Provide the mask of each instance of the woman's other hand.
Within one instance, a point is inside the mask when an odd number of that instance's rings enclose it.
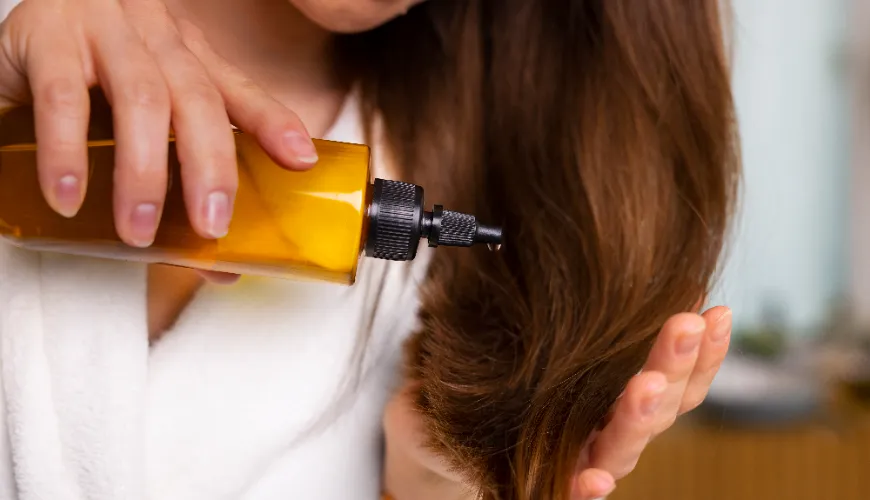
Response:
[[[592,437],[578,460],[574,491],[576,500],[590,500],[610,495],[617,482],[633,470],[645,448],[652,439],[672,426],[677,417],[694,409],[703,402],[729,347],[731,330],[731,311],[724,307],[714,307],[701,315],[686,313],[675,315],[666,322],[651,352],[643,371],[632,379],[602,430]],[[387,437],[387,484],[396,500],[402,500],[410,491],[419,498],[430,490],[437,490],[432,497],[458,500],[474,497],[443,460],[424,447],[424,431],[419,415],[414,411],[409,389],[397,394],[387,407],[384,420]]]
[[[204,238],[220,238],[228,232],[238,181],[236,155],[230,122],[256,136],[269,155],[286,168],[305,169],[316,163],[316,151],[300,119],[214,53],[197,30],[171,16],[161,0],[25,0],[13,10],[0,29],[0,108],[32,102],[35,110],[40,183],[48,204],[60,214],[71,218],[78,212],[87,188],[87,134],[89,115],[89,87],[100,86],[112,105],[116,143],[114,210],[117,233],[126,244],[143,247],[152,244],[162,211],[167,185],[167,159],[170,124],[176,136],[186,203],[193,228]]]
[[[700,315],[686,313],[676,315],[666,322],[651,352],[643,371],[631,380],[622,396],[615,406],[611,418],[598,434],[591,439],[579,461],[575,488],[577,500],[589,500],[606,496],[613,491],[616,481],[632,472],[646,446],[652,439],[672,426],[677,417],[698,407],[703,401],[717,372],[727,353],[731,335],[731,311],[725,307],[715,307]]]

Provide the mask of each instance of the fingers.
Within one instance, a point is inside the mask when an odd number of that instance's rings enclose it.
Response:
[[[168,13],[159,3],[137,2],[147,11],[128,10],[128,14],[134,16],[147,46],[157,62],[169,88],[172,110],[172,125],[177,141],[177,154],[182,167],[182,184],[184,188],[185,200],[192,227],[204,238],[222,238],[228,231],[238,184],[236,153],[232,129],[222,97],[198,59],[185,47]]]
[[[661,407],[657,413],[655,420],[654,434],[661,433],[673,424],[683,403],[683,396],[698,358],[699,349],[704,337],[706,323],[700,315],[689,313],[681,313],[672,317],[665,323],[644,367],[644,371],[653,371],[662,373],[667,378],[667,388],[664,395]]]
[[[695,409],[703,402],[716,375],[728,351],[731,336],[732,320],[732,314],[730,309],[720,306],[708,310],[703,316],[707,326],[695,366],[686,386],[678,413],[682,414]]]
[[[203,64],[222,96],[228,113],[236,125],[245,132],[253,134],[268,155],[278,164],[288,168],[302,170],[310,168],[318,161],[317,152],[308,133],[298,116],[271,97],[242,73],[217,55],[204,40],[200,32],[192,25],[184,21],[179,21],[178,25],[186,46],[190,49]]]
[[[614,479],[618,480],[630,473],[634,468],[642,452],[652,437],[657,423],[656,415],[664,402],[664,397],[669,385],[665,374],[651,371],[639,374],[630,381],[622,398],[618,401],[611,420],[602,431],[592,446],[590,457],[590,466],[610,473]]]
[[[579,498],[593,498],[603,496],[592,486],[600,479],[603,488],[607,478],[620,480],[633,470],[643,450],[653,437],[670,427],[678,415],[695,408],[703,401],[728,349],[732,323],[730,309],[717,306],[701,315],[685,313],[676,315],[666,322],[652,351],[643,372],[632,379],[613,410],[609,421],[592,442],[587,464],[592,468],[583,471],[576,480],[575,491]]]
[[[87,128],[89,116],[88,86],[99,82],[113,108],[115,143],[114,215],[118,236],[129,245],[144,247],[152,244],[162,213],[167,184],[167,160],[170,120],[174,127],[187,207],[193,228],[203,237],[219,238],[228,232],[238,181],[235,146],[229,118],[254,135],[268,154],[278,163],[292,169],[307,169],[317,162],[317,152],[300,119],[216,55],[202,38],[191,37],[191,52],[161,2],[144,0],[136,2],[106,3],[99,18],[91,18],[72,30],[56,12],[40,13],[34,22],[3,24],[3,42],[0,48],[0,69],[6,69],[0,77],[0,103],[17,104],[32,85],[36,111],[40,181],[48,203],[59,213],[71,218],[79,211],[87,185]],[[39,36],[29,37],[10,33],[22,26],[39,26]],[[43,4],[30,3],[13,16],[31,15]],[[23,65],[17,53],[41,55]],[[50,65],[41,54],[51,54]],[[127,10],[136,28],[128,24]]]
[[[46,29],[31,41],[26,66],[33,99],[36,139],[39,146],[36,152],[40,184],[46,201],[53,210],[66,217],[74,217],[79,210],[84,198],[88,176],[87,132],[90,108],[87,84],[76,45],[64,29]],[[59,28],[62,24],[49,21],[49,27],[56,23]]]
[[[572,499],[577,500],[593,500],[605,497],[613,492],[615,488],[615,482],[612,476],[606,471],[599,469],[590,468],[583,471],[575,480]]]
[[[145,247],[153,242],[162,211],[167,187],[167,165],[170,116],[170,96],[158,66],[147,52],[139,37],[127,25],[120,9],[106,9],[105,18],[100,20],[102,35],[94,40],[99,78],[113,111],[116,148],[116,160],[114,182],[114,203],[116,230],[123,241],[132,246]]]

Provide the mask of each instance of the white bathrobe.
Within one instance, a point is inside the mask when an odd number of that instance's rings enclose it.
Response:
[[[397,381],[401,342],[415,326],[418,284],[425,268],[426,251],[411,265],[364,260],[354,287],[247,278],[232,286],[204,286],[167,336],[149,349],[146,327],[146,273],[143,265],[23,251],[0,241],[0,500],[284,500],[373,500],[379,497],[381,477],[381,412]],[[363,142],[358,105],[352,97],[326,138],[351,142]],[[354,357],[380,285],[383,291],[362,364]]]

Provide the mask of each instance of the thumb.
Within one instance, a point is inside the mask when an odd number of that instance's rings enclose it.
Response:
[[[599,469],[586,469],[575,478],[572,493],[574,499],[579,500],[589,500],[603,498],[611,494],[615,489],[615,482],[612,476],[606,471]]]

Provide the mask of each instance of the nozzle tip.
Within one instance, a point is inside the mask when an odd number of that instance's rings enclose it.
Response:
[[[474,238],[474,243],[484,243],[490,245],[498,246],[502,245],[503,236],[501,227],[492,226],[488,225],[478,224]]]

